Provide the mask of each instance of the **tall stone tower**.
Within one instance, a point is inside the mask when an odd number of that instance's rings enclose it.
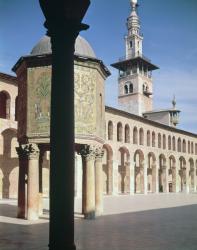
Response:
[[[131,8],[131,13],[127,20],[127,27],[128,33],[125,38],[126,56],[122,58],[117,62],[111,65],[119,70],[119,77],[118,81],[119,87],[119,94],[118,99],[120,107],[124,110],[128,112],[136,114],[141,116],[145,112],[152,110],[152,97],[153,93],[152,74],[152,70],[158,69],[157,65],[152,64],[150,60],[143,55],[143,37],[140,32],[140,21],[137,12],[138,5],[136,0],[130,0]]]

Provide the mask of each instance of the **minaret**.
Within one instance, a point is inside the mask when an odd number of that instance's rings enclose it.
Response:
[[[128,112],[136,114],[142,116],[143,113],[152,110],[152,97],[153,93],[152,74],[152,70],[158,69],[157,65],[152,64],[150,60],[146,58],[143,54],[143,47],[142,43],[143,41],[143,37],[140,32],[140,21],[137,12],[138,5],[136,0],[130,0],[131,8],[131,13],[127,20],[127,28],[128,32],[125,38],[126,48],[126,55],[124,58],[120,58],[117,63],[112,64],[112,66],[119,70],[119,77],[118,81],[119,85],[119,94],[118,99],[120,108]]]

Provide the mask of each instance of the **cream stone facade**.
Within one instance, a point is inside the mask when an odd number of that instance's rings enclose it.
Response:
[[[126,40],[126,57],[112,65],[120,71],[118,80],[119,88],[119,101],[124,111],[110,107],[104,105],[105,95],[104,81],[111,74],[101,60],[97,59],[93,50],[86,40],[79,36],[75,48],[75,159],[75,198],[81,201],[84,218],[90,219],[103,214],[103,195],[128,195],[156,193],[197,192],[197,135],[176,128],[179,111],[174,100],[172,109],[160,112],[152,110],[153,105],[152,98],[153,91],[152,70],[159,69],[151,61],[143,56],[142,36],[140,34],[140,27],[136,1],[131,1],[132,12],[127,21],[128,33]],[[51,78],[51,48],[49,37],[44,36],[33,49],[30,55],[20,58],[13,69],[17,77],[0,73],[0,198],[18,198],[18,217],[25,218],[32,220],[38,219],[43,210],[43,198],[49,198],[50,148],[50,100]],[[17,148],[18,157],[15,150]]]

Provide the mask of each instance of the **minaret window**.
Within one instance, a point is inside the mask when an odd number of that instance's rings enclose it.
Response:
[[[130,42],[130,48],[134,47],[133,46],[133,44],[131,40]]]
[[[124,87],[124,93],[127,94],[128,94],[128,86],[126,84]]]
[[[129,86],[129,93],[133,93],[133,85],[132,82]]]

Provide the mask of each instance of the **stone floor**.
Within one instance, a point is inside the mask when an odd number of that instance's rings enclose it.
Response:
[[[115,197],[106,197],[104,202],[106,214],[112,213],[112,215],[106,215],[94,221],[87,221],[80,218],[76,218],[75,223],[75,234],[77,250],[169,250],[197,250],[197,194],[185,195],[187,194],[167,195],[164,194],[160,195],[149,195],[148,197],[143,195]],[[15,218],[16,210],[16,201],[4,200],[0,202],[0,250],[47,250],[48,238],[48,220],[47,215],[43,216],[37,223],[20,220]]]

